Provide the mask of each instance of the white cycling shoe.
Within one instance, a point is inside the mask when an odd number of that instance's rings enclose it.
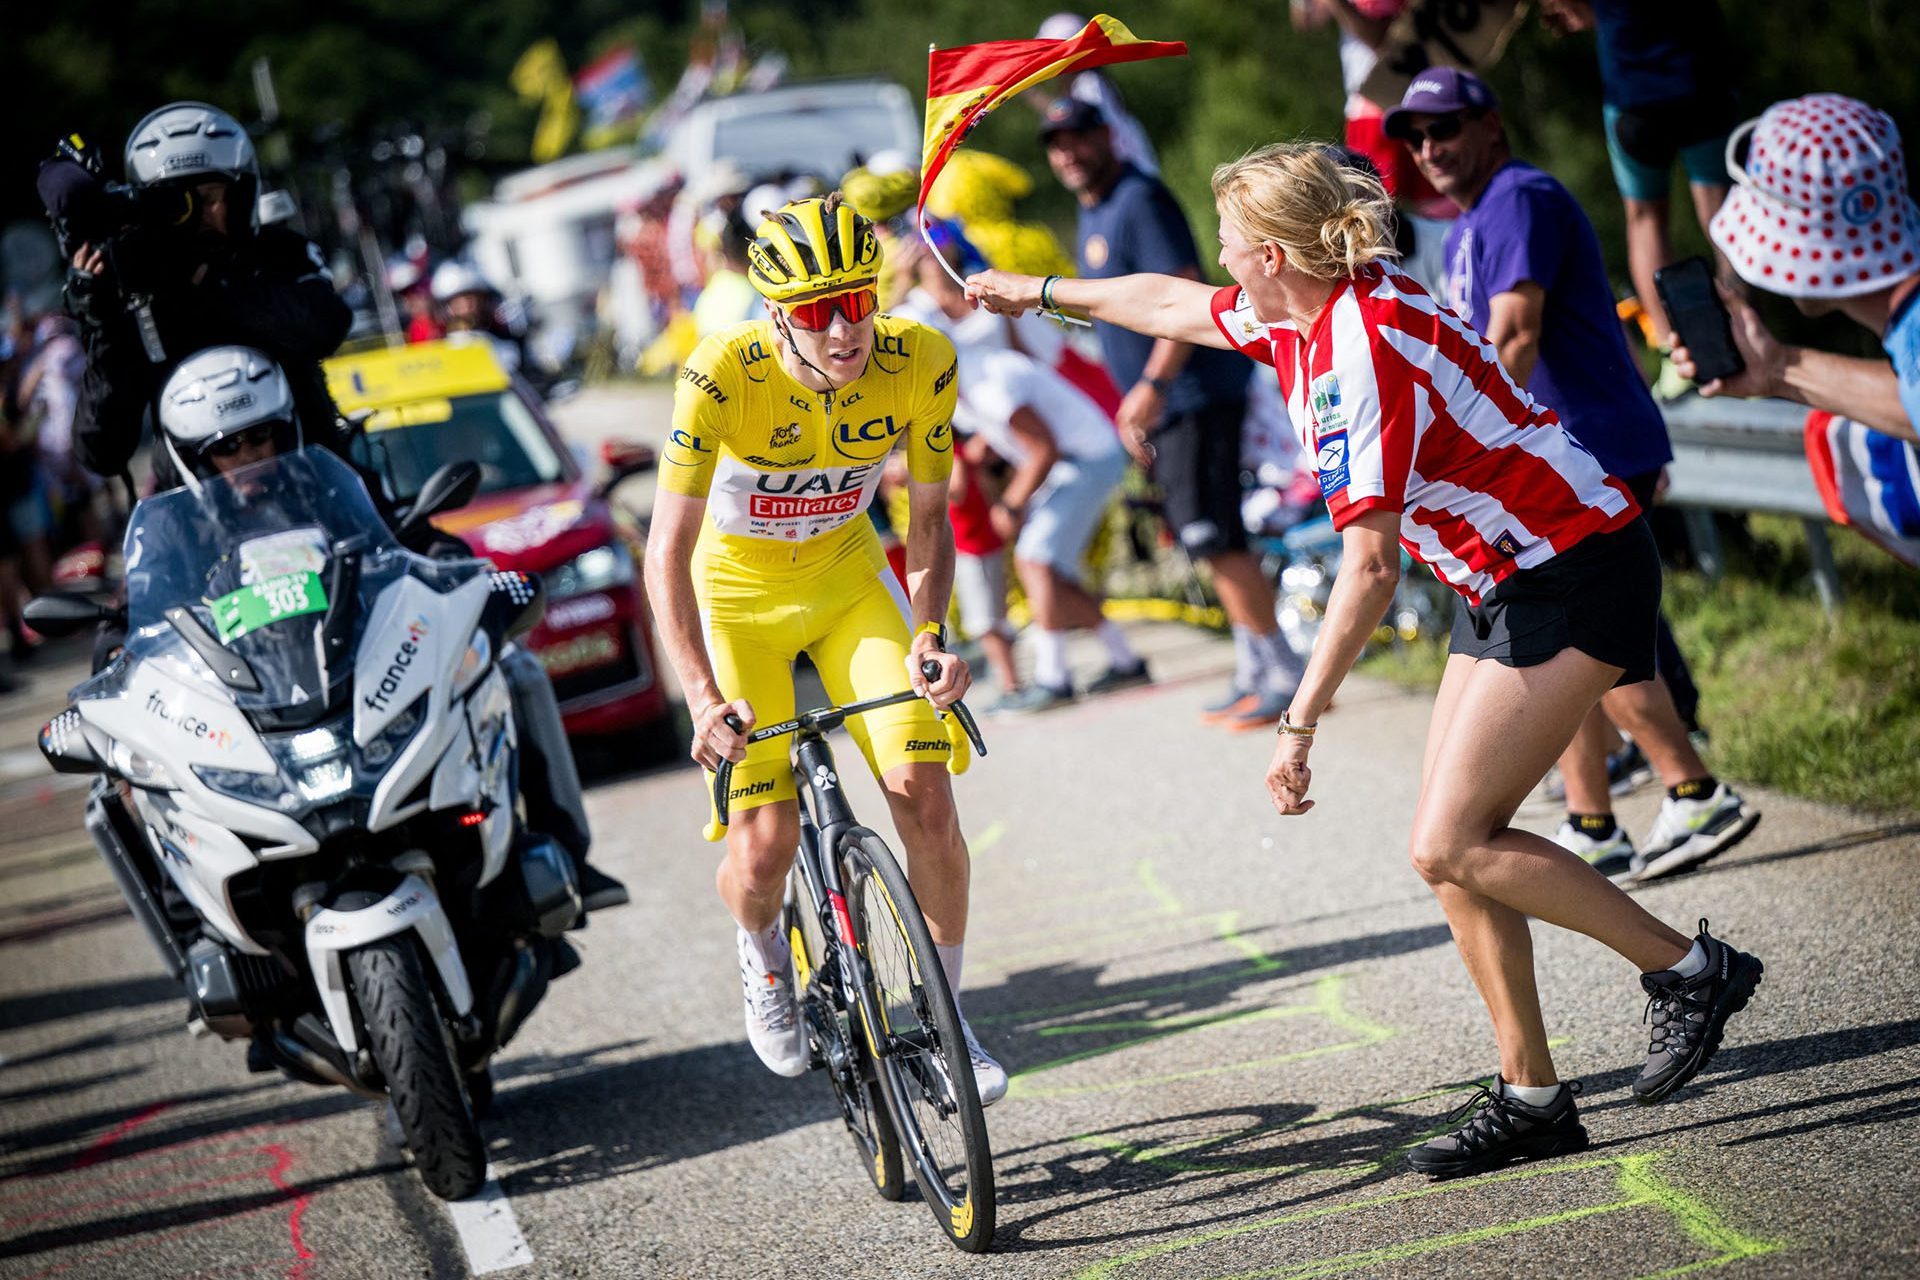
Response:
[[[961,1023],[967,1050],[980,1102],[983,1108],[992,1105],[1007,1094],[1010,1078],[1004,1068],[984,1050],[963,1015]]]
[[[765,1067],[782,1077],[797,1078],[809,1070],[810,1058],[808,1040],[798,1006],[790,956],[772,972],[763,968],[751,938],[745,930],[737,928],[737,947],[745,1010],[745,1021],[749,1042]]]

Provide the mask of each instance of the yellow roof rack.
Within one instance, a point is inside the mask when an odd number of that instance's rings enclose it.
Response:
[[[329,389],[340,410],[347,414],[421,400],[444,399],[503,390],[510,386],[511,377],[498,361],[488,340],[481,338],[475,341],[447,340],[389,348],[333,357],[323,362]]]

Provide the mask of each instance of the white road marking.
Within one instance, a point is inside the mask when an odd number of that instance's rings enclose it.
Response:
[[[446,1206],[465,1248],[471,1274],[477,1276],[529,1264],[535,1261],[532,1252],[521,1233],[511,1204],[500,1185],[494,1167],[487,1167],[487,1182],[479,1193],[467,1200],[446,1202]]]

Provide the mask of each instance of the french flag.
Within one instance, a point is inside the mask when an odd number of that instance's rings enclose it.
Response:
[[[1808,461],[1830,519],[1837,525],[1851,526],[1909,565],[1920,567],[1920,451],[1907,442],[1870,429],[1857,422],[1819,410],[1810,414],[1804,431]]]

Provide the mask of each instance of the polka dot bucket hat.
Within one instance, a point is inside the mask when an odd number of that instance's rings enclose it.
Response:
[[[1761,289],[1791,297],[1843,298],[1871,292],[1920,271],[1920,221],[1909,195],[1898,129],[1889,116],[1855,99],[1822,93],[1774,104],[1760,117],[1737,128],[1728,142],[1728,170],[1736,185],[1711,223],[1710,236],[1742,278]],[[1748,142],[1744,165],[1736,160],[1742,142]]]

